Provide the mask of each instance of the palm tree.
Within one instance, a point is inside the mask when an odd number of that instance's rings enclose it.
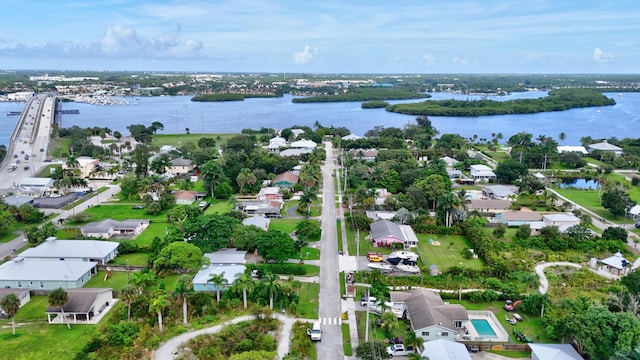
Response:
[[[253,174],[249,168],[242,168],[236,178],[236,182],[240,187],[240,193],[244,193],[244,186],[247,185],[254,185],[257,180],[256,176]]]
[[[12,330],[14,336],[15,334],[15,321],[14,316],[20,308],[20,301],[18,297],[14,294],[9,294],[0,300],[0,307],[6,314],[8,318],[11,318],[12,322]]]
[[[167,294],[162,291],[156,293],[151,300],[149,306],[149,311],[157,313],[158,318],[159,330],[161,332],[163,332],[162,311],[166,309],[170,305]]]
[[[273,310],[273,305],[275,294],[281,290],[281,285],[276,281],[279,280],[279,276],[275,274],[270,273],[266,273],[261,279],[264,284],[266,289],[269,294],[269,301],[270,309]]]
[[[235,280],[234,284],[237,288],[241,290],[243,295],[243,301],[244,309],[247,309],[247,292],[252,290],[254,288],[255,284],[251,277],[246,274],[242,274]]]
[[[155,283],[156,277],[153,273],[147,270],[137,272],[133,272],[129,281],[129,283],[135,286],[138,290],[141,295],[143,291],[146,287],[153,285]]]
[[[384,330],[387,336],[387,337],[391,337],[392,334],[394,330],[398,328],[399,325],[398,320],[395,314],[391,312],[384,312],[381,316],[381,318],[383,322],[381,326]]]
[[[300,197],[300,199],[297,205],[303,208],[306,208],[307,212],[307,217],[311,216],[310,215],[310,211],[311,205],[317,198],[317,194],[311,189],[306,189]]]
[[[62,315],[63,319],[67,325],[68,329],[71,329],[70,325],[67,320],[65,315],[63,307],[68,301],[68,295],[66,291],[62,288],[58,288],[49,293],[48,298],[49,305],[53,307],[59,307]]]
[[[182,274],[178,279],[175,290],[172,295],[182,297],[183,307],[183,323],[188,325],[187,313],[188,315],[187,300],[188,296],[193,292],[193,286],[192,279],[191,275],[187,274]]]
[[[130,319],[130,315],[131,305],[136,301],[140,294],[137,288],[130,284],[126,284],[120,291],[119,295],[119,299],[128,307],[127,314],[127,321],[131,320]]]
[[[411,346],[419,352],[423,345],[424,341],[421,337],[417,335],[415,331],[408,331],[404,339],[403,343],[407,346]]]
[[[562,131],[559,135],[559,139],[560,141],[564,141],[566,138],[566,134],[563,132]]]
[[[224,276],[224,272],[223,272],[219,274],[212,274],[211,278],[207,282],[212,282],[216,287],[216,297],[218,304],[220,300],[220,293],[223,285],[225,286],[227,285],[227,281],[225,277]]]

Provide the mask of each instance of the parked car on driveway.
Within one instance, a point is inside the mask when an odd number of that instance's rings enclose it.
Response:
[[[391,355],[392,356],[405,356],[411,353],[412,353],[416,352],[412,346],[408,346],[406,347],[402,344],[395,344],[386,348],[387,353]]]

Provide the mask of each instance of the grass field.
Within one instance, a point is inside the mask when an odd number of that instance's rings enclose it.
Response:
[[[598,197],[598,190],[563,189],[559,188],[554,188],[559,194],[579,204],[592,211],[601,217],[611,221],[622,223],[632,223],[632,220],[619,216],[613,216],[609,211],[602,207],[600,199]]]
[[[145,253],[132,253],[126,254],[119,255],[114,259],[109,264],[120,265],[143,266],[146,266],[149,258],[149,254]]]
[[[129,205],[113,204],[115,205],[100,205],[92,206],[83,212],[90,215],[90,221],[99,221],[110,218],[115,220],[136,219],[148,219],[154,221],[166,221],[166,214],[162,212],[156,215],[149,214],[148,215],[144,209],[134,209]]]
[[[427,265],[435,264],[442,271],[454,266],[461,266],[473,269],[482,269],[484,265],[480,259],[466,259],[463,255],[463,251],[472,247],[466,238],[462,236],[454,235],[428,234],[417,234],[419,241],[419,248],[422,256]],[[436,246],[429,243],[429,239],[440,242],[442,245]]]
[[[210,205],[205,212],[205,214],[224,214],[229,212],[233,210],[234,204],[230,202],[227,200],[213,200]]]
[[[291,234],[295,230],[297,225],[302,219],[281,218],[279,219],[271,219],[269,227],[270,229],[275,230],[281,231],[287,234]]]
[[[300,317],[310,319],[318,319],[318,308],[319,288],[319,284],[315,283],[303,283],[299,291],[299,301],[296,307],[296,317]]]
[[[168,224],[164,223],[150,223],[148,227],[139,235],[133,240],[138,246],[142,248],[146,248],[150,247],[154,237],[158,237],[162,238],[165,236],[165,232]]]
[[[171,146],[178,147],[189,142],[197,145],[199,139],[203,137],[212,138],[216,140],[216,144],[218,147],[222,144],[225,144],[228,139],[232,137],[238,135],[236,134],[167,134],[156,134],[158,135],[153,135],[153,139],[151,145],[156,146],[170,145]]]
[[[320,250],[316,248],[310,247],[302,247],[301,252],[303,260],[319,260],[320,258]]]
[[[4,231],[0,232],[0,243],[5,243],[10,241],[14,239],[19,236],[19,235],[15,233],[12,231]]]
[[[369,232],[360,232],[359,236],[360,238],[359,255],[366,254],[369,252],[378,252],[382,254],[390,254],[393,250],[389,247],[375,247],[371,241],[365,239]],[[352,230],[347,225],[346,229],[348,246],[348,251],[350,255],[355,255],[357,251],[356,238],[356,232]]]
[[[86,283],[84,287],[89,288],[111,288],[115,290],[119,290],[127,284],[129,280],[129,275],[127,272],[123,272],[113,271],[111,276],[105,281],[104,279],[105,275],[105,271],[99,270],[97,274]]]

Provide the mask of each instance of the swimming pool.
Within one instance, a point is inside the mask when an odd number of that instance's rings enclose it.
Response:
[[[473,326],[478,334],[479,335],[485,337],[497,337],[496,333],[495,332],[488,321],[489,320],[483,319],[472,319],[471,322]]]

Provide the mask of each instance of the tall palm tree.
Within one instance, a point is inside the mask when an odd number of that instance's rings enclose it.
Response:
[[[225,286],[227,285],[227,281],[225,277],[224,276],[224,272],[223,272],[219,274],[212,274],[211,278],[207,281],[213,283],[216,287],[216,297],[218,304],[220,300],[220,293],[223,285]]]
[[[317,194],[311,189],[306,189],[300,197],[300,199],[297,205],[307,209],[307,217],[311,216],[310,215],[310,211],[311,205],[317,198]]]
[[[130,319],[130,315],[131,305],[136,301],[140,294],[137,288],[131,284],[127,284],[121,289],[119,294],[119,298],[127,307],[127,321],[131,320]]]
[[[170,304],[168,297],[166,293],[161,291],[156,293],[151,300],[149,306],[149,311],[157,313],[159,327],[159,331],[163,333],[163,322],[162,313]]]
[[[15,334],[15,321],[14,316],[20,308],[20,301],[18,297],[14,294],[8,294],[0,300],[0,307],[6,314],[8,318],[11,318],[12,322],[12,330],[14,336]]]
[[[408,331],[405,337],[404,338],[403,343],[407,346],[411,346],[419,352],[423,345],[424,341],[415,331]]]
[[[271,273],[267,273],[261,278],[261,282],[263,282],[266,289],[269,294],[269,301],[270,309],[273,310],[273,304],[275,295],[281,290],[281,285],[277,281],[279,280],[279,276]]]
[[[243,297],[243,301],[244,309],[247,309],[247,292],[252,290],[254,288],[255,284],[252,278],[246,274],[242,274],[235,280],[234,285],[235,286],[242,291]]]
[[[242,168],[236,178],[236,182],[240,187],[240,193],[244,193],[244,186],[249,185],[254,185],[257,180],[256,176],[253,174],[249,168]]]
[[[188,274],[182,274],[178,279],[175,289],[173,293],[174,296],[178,296],[182,298],[183,306],[183,323],[188,325],[187,313],[188,315],[188,308],[187,299],[189,295],[193,292],[192,276]]]
[[[71,329],[70,325],[67,320],[66,316],[65,316],[63,307],[68,301],[68,295],[66,291],[62,288],[58,288],[49,293],[48,298],[49,305],[53,307],[59,307],[64,321],[69,329]]]

